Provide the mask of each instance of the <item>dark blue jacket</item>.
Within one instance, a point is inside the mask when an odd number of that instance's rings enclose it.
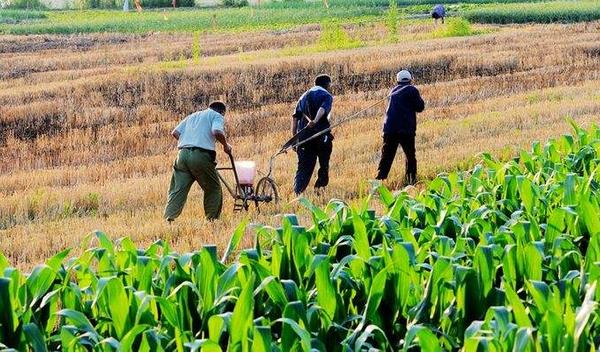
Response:
[[[298,120],[297,132],[305,127],[308,122],[304,116],[305,114],[310,120],[314,120],[319,109],[323,108],[326,113],[312,129],[311,134],[317,133],[330,127],[328,116],[332,108],[333,96],[328,91],[323,88],[318,86],[314,86],[303,94],[299,100],[295,109],[294,117]]]
[[[391,133],[410,134],[414,135],[416,132],[416,113],[424,111],[424,102],[417,88],[408,84],[401,83],[392,89],[389,100],[389,104],[386,113],[383,130],[384,133]]]

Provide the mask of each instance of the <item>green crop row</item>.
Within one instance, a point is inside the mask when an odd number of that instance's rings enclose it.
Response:
[[[0,9],[0,24],[5,23],[15,23],[19,21],[35,19],[41,19],[46,17],[45,13],[41,11],[36,11],[30,10],[26,11],[24,10],[4,9]]]
[[[370,20],[381,21],[389,6],[389,0],[332,0],[312,2],[290,0],[288,1],[274,1],[257,7],[169,10],[166,16],[162,11],[126,12],[117,10],[47,11],[12,10],[0,9],[0,34],[61,34],[107,32],[140,33],[158,31],[235,31],[265,29],[283,29],[303,24],[318,23],[331,20],[348,21]],[[535,2],[544,0],[502,0],[499,4],[481,5],[497,0],[447,0],[449,12],[467,13],[469,20],[481,22],[532,22],[577,21],[598,19],[598,6],[594,7],[595,2],[560,2],[554,5],[549,3],[533,4],[505,5],[502,3],[519,2]],[[402,14],[426,14],[437,0],[398,0]],[[77,0],[85,7],[120,7],[123,0]],[[170,0],[152,0],[150,6],[170,3]],[[191,0],[186,0],[179,5],[189,6]],[[323,7],[326,2],[329,8]]]
[[[300,201],[312,212],[312,224],[300,227],[294,215],[283,216],[283,227],[256,226],[256,248],[236,251],[247,224],[239,225],[224,256],[239,253],[236,262],[221,262],[210,248],[183,254],[173,253],[162,241],[140,251],[127,237],[114,243],[97,231],[90,239],[98,243],[76,258],[67,259],[68,250],[56,255],[27,275],[10,266],[5,258],[0,258],[0,349],[87,351],[171,350],[212,351],[406,350],[595,351],[600,347],[600,289],[597,283],[600,278],[600,128],[574,128],[574,136],[566,135],[545,144],[534,143],[530,152],[522,151],[517,158],[503,163],[484,153],[481,163],[469,171],[439,175],[415,198],[403,191],[393,194],[382,186],[374,185],[372,195],[353,208],[340,200],[332,200],[324,210],[304,200]],[[378,217],[368,208],[373,197],[383,204],[384,214]]]
[[[479,4],[502,3],[525,3],[549,1],[547,0],[446,0],[442,2],[438,0],[395,0],[396,4],[399,6],[404,6],[433,5],[441,3],[448,4]],[[357,6],[366,7],[388,7],[390,2],[389,0],[327,0],[327,4],[331,7],[353,7]],[[273,1],[264,3],[264,4],[260,6],[272,8],[296,8],[319,7],[323,7],[323,2],[319,1],[291,0],[283,0],[281,1]]]
[[[505,24],[512,23],[530,23],[579,22],[600,20],[600,3],[595,0],[592,1],[569,1],[549,2],[530,4],[515,4],[499,5],[491,7],[484,7],[466,12],[463,16],[472,22]]]
[[[348,8],[338,7],[327,10],[311,8],[292,10],[272,9],[268,8],[252,9],[246,8],[196,9],[190,10],[186,9],[170,10],[166,15],[161,11],[146,11],[140,13],[111,10],[57,11],[49,11],[45,13],[47,18],[39,21],[26,21],[12,25],[0,24],[0,33],[13,34],[39,34],[48,33],[59,34],[105,32],[136,33],[142,33],[156,31],[234,31],[289,28],[298,25],[312,23],[319,23],[326,19],[353,20],[372,18],[383,14],[384,9],[376,8],[354,7]]]

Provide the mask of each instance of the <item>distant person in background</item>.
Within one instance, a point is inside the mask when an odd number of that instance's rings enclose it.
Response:
[[[316,77],[314,86],[304,93],[300,98],[295,109],[292,120],[292,135],[300,133],[299,140],[305,140],[316,134],[330,128],[329,115],[332,109],[333,97],[330,92],[331,80],[330,76],[323,74]],[[298,163],[294,186],[294,191],[298,196],[307,188],[317,163],[319,160],[319,168],[316,181],[314,186],[316,191],[327,186],[329,182],[329,163],[333,146],[332,142],[333,136],[330,131],[297,147]]]
[[[134,2],[137,12],[142,12],[143,9],[141,5],[141,0],[134,0]]]
[[[204,193],[204,209],[207,220],[213,220],[219,218],[222,207],[222,191],[220,181],[216,167],[216,141],[221,142],[225,153],[231,154],[232,147],[228,144],[224,131],[224,117],[226,110],[226,105],[218,100],[210,104],[208,109],[191,114],[178,124],[172,132],[172,136],[178,141],[178,155],[173,166],[173,170],[164,217],[170,223],[181,214],[191,187],[197,181]]]
[[[123,11],[128,12],[129,10],[129,0],[124,0],[123,7]]]
[[[444,24],[444,20],[446,16],[446,12],[444,7],[442,4],[439,4],[435,5],[432,11],[431,15],[434,20],[435,24],[437,25],[439,19],[441,19],[441,23]]]
[[[405,69],[397,73],[397,86],[393,88],[390,94],[389,103],[386,113],[383,129],[383,144],[380,162],[376,179],[383,180],[387,178],[396,154],[399,144],[405,153],[406,161],[406,172],[404,180],[404,185],[412,185],[416,182],[417,174],[417,166],[415,142],[416,130],[416,113],[424,111],[424,102],[417,88],[412,85],[412,76],[410,72]]]

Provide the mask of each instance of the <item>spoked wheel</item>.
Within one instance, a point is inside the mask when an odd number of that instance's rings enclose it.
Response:
[[[279,197],[277,187],[275,183],[271,178],[267,177],[262,177],[258,182],[256,186],[255,192],[256,198],[256,206],[258,207],[259,202],[274,203],[279,203]]]

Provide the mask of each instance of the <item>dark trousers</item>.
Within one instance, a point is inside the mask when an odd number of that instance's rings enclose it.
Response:
[[[318,141],[312,141],[297,148],[298,159],[298,163],[294,186],[294,190],[296,194],[302,193],[308,186],[318,159],[319,163],[319,169],[317,173],[317,179],[315,183],[315,188],[324,187],[328,185],[329,179],[329,163],[332,150],[332,140],[331,136],[327,135],[326,138],[320,139],[319,137]]]
[[[399,145],[401,146],[406,157],[406,171],[404,183],[413,185],[416,181],[417,169],[417,165],[415,143],[415,134],[401,134],[395,133],[393,134],[384,134],[383,141],[382,154],[378,169],[378,174],[376,179],[382,180],[387,178],[396,154]]]

